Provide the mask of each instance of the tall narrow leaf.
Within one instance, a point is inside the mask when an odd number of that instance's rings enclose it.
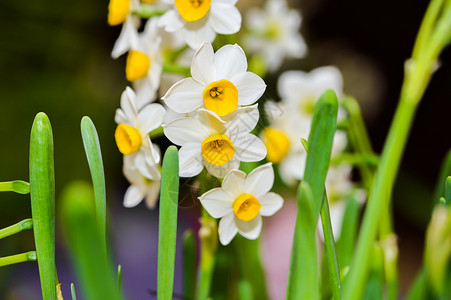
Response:
[[[299,185],[298,198],[298,210],[296,222],[296,226],[291,257],[291,263],[289,275],[286,299],[290,300],[305,299],[315,300],[320,298],[318,276],[318,262],[316,246],[316,222],[313,212],[314,206],[312,193],[308,183],[304,181]]]
[[[435,187],[432,201],[433,207],[438,203],[440,198],[445,196],[445,187],[443,183],[446,181],[447,177],[451,175],[451,150],[449,150],[446,155],[445,158],[442,163],[440,173]]]
[[[85,299],[90,300],[106,299],[111,300],[119,300],[120,298],[117,287],[116,276],[112,266],[109,265],[104,253],[98,231],[94,203],[93,191],[90,185],[84,182],[74,182],[65,189],[62,199],[62,210],[61,215],[65,237],[67,238],[68,246],[79,282],[79,286],[85,295]]]
[[[323,200],[325,180],[329,164],[333,139],[336,127],[336,122],[338,107],[337,97],[334,91],[328,89],[320,98],[315,106],[311,128],[308,141],[308,147],[309,149],[307,157],[304,175],[304,181],[310,185],[314,203],[313,210],[314,220],[318,219]]]
[[[179,190],[179,173],[178,152],[176,146],[170,146],[166,151],[163,159],[160,200],[159,221],[158,256],[157,295],[157,299],[161,300],[172,299],[173,291],[175,257],[177,224],[178,194]]]
[[[38,113],[34,120],[31,133],[30,144],[30,190],[32,215],[37,257],[41,282],[42,294],[44,300],[56,300],[56,280],[55,249],[55,191],[54,168],[52,127],[48,118],[44,113]]]
[[[92,121],[89,117],[86,116],[82,118],[81,125],[81,131],[84,147],[88,162],[91,174],[94,190],[96,209],[96,214],[98,227],[102,244],[102,248],[106,251],[106,193],[103,163],[98,135],[95,127]]]
[[[187,230],[184,234],[184,253],[183,257],[184,263],[184,277],[185,295],[187,298],[194,299],[195,293],[195,289],[196,283],[195,285],[196,271],[196,245],[194,235],[192,230]]]

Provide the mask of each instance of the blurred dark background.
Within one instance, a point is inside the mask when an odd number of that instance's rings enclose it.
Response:
[[[120,95],[127,84],[124,74],[124,58],[115,61],[110,58],[110,51],[120,31],[120,27],[109,27],[106,22],[108,1],[0,0],[0,181],[19,179],[28,180],[28,157],[29,135],[34,115],[42,110],[50,117],[54,133],[56,186],[57,198],[65,184],[76,179],[91,180],[82,145],[79,126],[81,118],[85,115],[90,116],[97,127],[102,147],[108,191],[109,221],[117,258],[126,257],[149,259],[149,267],[142,271],[140,280],[132,280],[132,270],[143,269],[143,263],[138,260],[124,271],[124,285],[131,295],[144,295],[135,292],[135,288],[151,289],[156,287],[153,277],[156,247],[151,241],[156,234],[157,215],[155,211],[148,211],[143,204],[133,209],[122,209],[122,197],[128,185],[122,175],[122,158],[114,143],[114,113],[119,104]],[[319,66],[335,65],[343,72],[345,92],[356,97],[361,104],[375,151],[380,152],[397,103],[403,76],[403,66],[410,53],[428,1],[363,1],[303,0],[290,3],[294,7],[299,7],[303,16],[302,33],[309,48],[308,57],[296,62],[286,62],[283,68],[309,71]],[[407,147],[394,194],[395,226],[399,235],[401,275],[403,289],[409,284],[422,260],[424,230],[430,215],[431,196],[443,157],[451,145],[450,127],[451,97],[451,49],[446,49],[441,58],[441,67],[434,76],[418,111]],[[0,299],[39,299],[40,295],[36,264],[28,263],[0,268]],[[31,216],[29,197],[3,192],[0,196],[0,229]],[[34,250],[32,232],[26,232],[0,241],[0,257]],[[62,238],[58,232],[57,258],[68,268],[67,259],[63,251]],[[276,75],[268,77],[268,92],[275,95]],[[74,280],[69,269],[64,276],[66,283]],[[176,292],[181,290],[181,279],[176,277]],[[141,245],[132,238],[142,239]]]

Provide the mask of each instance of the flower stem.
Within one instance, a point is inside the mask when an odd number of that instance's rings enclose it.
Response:
[[[176,64],[168,63],[164,63],[163,66],[163,72],[175,74],[179,74],[188,77],[190,76],[190,67],[180,65]]]
[[[417,107],[435,69],[437,57],[442,49],[449,41],[449,33],[451,29],[451,7],[446,10],[440,20],[436,20],[438,13],[437,9],[442,7],[443,0],[435,0],[430,4],[418,36],[413,53],[412,59],[406,63],[405,77],[402,88],[400,99],[382,154],[378,170],[373,182],[358,241],[356,251],[347,280],[344,287],[344,293],[345,299],[359,299],[363,292],[367,275],[370,251],[375,239],[382,214],[389,209],[391,192]],[[433,25],[437,26],[432,30]]]
[[[15,224],[0,230],[0,239],[7,237],[25,230],[31,230],[33,227],[33,223],[32,219],[25,219]]]
[[[0,257],[0,267],[18,263],[30,261],[36,261],[36,252],[34,251],[30,251],[28,252],[19,254],[5,257]]]
[[[30,191],[30,187],[28,182],[23,181],[19,180],[14,180],[16,181],[0,182],[0,192],[9,191],[15,192],[21,194],[28,194]]]
[[[320,212],[321,214],[321,220],[323,229],[327,260],[330,273],[331,282],[332,286],[333,298],[335,300],[343,299],[341,284],[340,275],[340,271],[334,237],[330,218],[330,214],[327,196],[325,193],[325,198],[323,201],[322,207]]]
[[[138,11],[133,11],[132,14],[140,17],[141,18],[148,19],[154,16],[159,16],[163,15],[166,11],[166,10],[159,9],[151,6],[141,6],[141,9]]]

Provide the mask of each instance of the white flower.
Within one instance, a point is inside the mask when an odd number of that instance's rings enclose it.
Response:
[[[137,45],[138,41],[138,34],[137,29],[140,25],[140,18],[132,15],[132,12],[139,9],[140,5],[139,0],[110,0],[109,7],[108,17],[108,21],[109,25],[113,26],[123,24],[120,34],[113,48],[111,55],[113,58],[117,58],[128,51],[128,50]]]
[[[262,53],[270,71],[274,71],[279,68],[282,62],[285,57],[301,58],[306,54],[307,48],[303,38],[299,32],[301,21],[301,16],[296,10],[288,8],[285,0],[268,0],[265,5],[264,10],[255,8],[250,9],[246,15],[246,23],[249,34],[246,37],[245,43],[251,52]]]
[[[151,175],[151,178],[144,177],[137,168],[133,159],[129,156],[124,156],[123,168],[123,172],[125,176],[130,183],[130,185],[125,194],[123,204],[126,207],[132,207],[137,206],[144,198],[147,208],[154,208],[160,191],[160,186],[161,176],[157,165],[151,165],[145,162],[143,167],[147,169],[147,173]]]
[[[311,118],[313,114],[313,108],[320,96],[328,89],[333,89],[336,93],[339,100],[342,98],[343,80],[340,72],[337,68],[330,66],[326,66],[315,69],[308,73],[300,71],[287,71],[281,74],[278,81],[278,91],[282,101],[288,105],[290,110],[298,113],[300,117]]]
[[[268,151],[267,156],[268,161],[279,164],[279,172],[282,179],[287,185],[293,185],[299,180],[303,179],[307,154],[301,143],[301,138],[308,139],[311,125],[311,116],[300,114],[292,109],[286,103],[282,103],[267,102],[265,107],[269,114],[270,126],[262,130],[261,137]],[[331,156],[334,157],[342,153],[347,144],[347,135],[342,131],[336,130],[334,137]]]
[[[160,161],[160,155],[157,147],[150,141],[149,133],[160,126],[164,117],[165,111],[162,105],[158,104],[150,104],[146,106],[138,113],[135,101],[136,96],[132,89],[127,87],[121,97],[121,108],[116,110],[115,120],[118,125],[115,132],[115,139],[118,147],[121,153],[132,157],[134,164],[145,177],[154,178],[145,167],[146,163],[154,165]]]
[[[128,54],[126,65],[126,79],[134,83],[133,84],[136,94],[137,109],[141,109],[145,105],[156,99],[155,95],[160,83],[160,79],[162,71],[162,59],[160,50],[161,38],[158,32],[157,21],[156,19],[152,19],[147,22],[144,30],[139,36],[137,44],[132,46]]]
[[[263,80],[258,76],[251,72],[247,72],[247,61],[246,56],[242,49],[237,45],[226,45],[214,53],[213,49],[210,43],[204,43],[200,49],[195,53],[191,66],[191,71],[192,77],[183,79],[172,86],[163,98],[162,98],[170,108],[179,113],[186,113],[194,111],[199,108],[204,107],[208,110],[215,112],[219,116],[224,116],[234,111],[240,106],[252,104],[258,100],[265,91],[266,86]]]
[[[165,31],[172,32],[180,31],[185,41],[191,48],[196,49],[200,47],[203,42],[213,42],[217,33],[222,34],[232,34],[238,32],[241,26],[241,14],[235,6],[237,0],[164,0],[173,7],[160,18],[159,25],[164,27]]]
[[[277,212],[283,205],[283,200],[281,196],[272,192],[269,192],[272,187],[274,179],[274,174],[271,162],[254,169],[247,177],[244,172],[237,170],[231,170],[224,178],[221,188],[216,188],[209,191],[199,197],[201,203],[207,212],[214,218],[221,218],[218,228],[220,243],[227,246],[238,232],[243,236],[249,239],[256,239],[260,235],[262,224],[262,216],[270,216]]]
[[[181,118],[172,121],[167,124],[163,125],[164,133],[169,140],[175,144],[182,146],[179,151],[180,177],[191,177],[200,173],[204,166],[211,175],[218,177],[223,177],[230,169],[238,168],[240,161],[250,162],[262,160],[266,155],[266,149],[261,140],[249,132],[256,126],[259,116],[257,105],[248,107],[240,108],[226,117],[220,118],[214,113],[204,109],[200,109],[194,116]]]

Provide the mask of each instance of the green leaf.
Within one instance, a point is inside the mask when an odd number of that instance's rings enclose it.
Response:
[[[409,290],[405,299],[408,300],[419,300],[426,299],[425,295],[426,291],[426,283],[427,279],[425,270],[422,268],[417,275],[412,285]]]
[[[31,204],[35,243],[36,247],[43,299],[48,300],[56,300],[56,288],[57,284],[56,280],[55,249],[55,186],[54,171],[53,138],[51,125],[47,116],[43,113],[38,113],[34,120],[31,132],[30,145],[30,157],[29,161],[30,167],[30,186]]]
[[[65,188],[62,198],[61,219],[63,224],[63,228],[74,267],[82,290],[86,299],[100,299],[119,300],[120,298],[117,287],[116,277],[103,249],[98,230],[93,195],[93,190],[91,186],[85,182],[73,182]]]
[[[335,300],[342,299],[343,297],[341,288],[340,271],[333,233],[332,228],[329,209],[328,200],[326,195],[321,210],[321,218],[323,230],[324,238],[324,242],[326,250],[326,255],[332,288],[333,296]]]
[[[446,180],[445,191],[445,198],[448,205],[451,203],[451,176],[448,176]]]
[[[75,284],[71,283],[71,294],[72,300],[77,300],[75,289],[74,285]]]
[[[122,274],[122,268],[120,264],[119,263],[117,270],[117,282],[118,292],[120,296],[121,294],[121,290]]]
[[[195,291],[196,265],[196,244],[193,232],[192,230],[187,230],[184,234],[184,254],[183,258],[184,262],[184,278],[185,296],[190,299],[194,299],[195,295]]]
[[[338,107],[338,102],[335,92],[331,90],[327,90],[320,98],[315,106],[311,128],[308,141],[308,145],[309,151],[307,156],[304,177],[304,181],[308,183],[312,192],[314,204],[313,215],[315,220],[317,220],[321,209],[324,193],[324,186],[330,159],[332,144],[335,132]]]
[[[97,224],[101,239],[102,247],[106,254],[106,191],[104,174],[104,170],[99,139],[96,129],[91,119],[86,116],[82,118],[81,125],[81,132],[85,151],[90,169],[94,190],[96,209],[96,214]]]
[[[286,299],[290,300],[305,299],[315,300],[320,299],[319,286],[318,262],[316,246],[316,226],[317,222],[314,213],[313,195],[308,183],[303,180],[299,186],[298,197],[298,209],[293,244]]]
[[[173,291],[175,256],[176,245],[177,225],[178,194],[179,192],[179,171],[178,152],[176,146],[169,146],[163,158],[160,200],[159,223],[158,254],[157,295],[157,299],[161,300],[168,299],[172,299]]]

